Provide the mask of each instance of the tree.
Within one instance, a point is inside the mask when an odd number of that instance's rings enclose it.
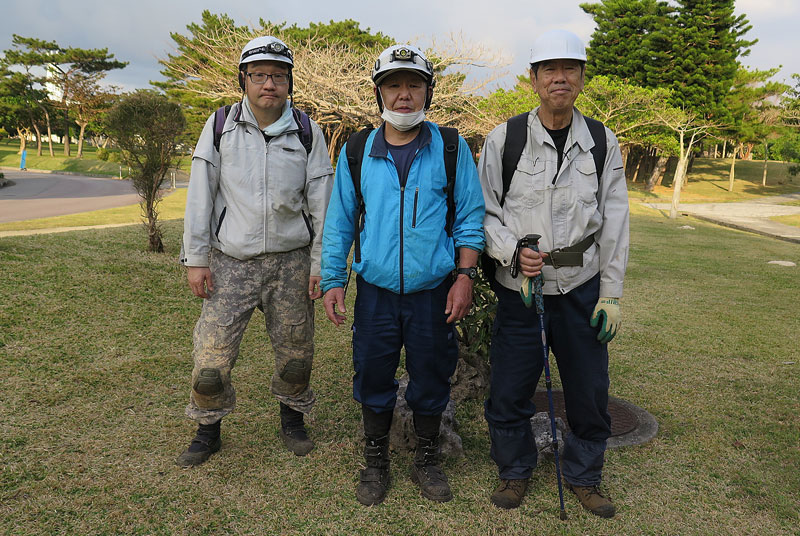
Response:
[[[580,4],[581,9],[593,18],[597,26],[591,37],[587,53],[587,80],[596,75],[612,76],[641,87],[654,87],[659,84],[651,79],[664,63],[653,61],[657,52],[662,50],[668,41],[668,31],[671,21],[670,16],[674,13],[675,9],[662,0],[606,0],[599,3],[586,3]]]
[[[95,74],[79,74],[74,77],[72,93],[74,102],[73,107],[75,123],[79,126],[78,149],[77,157],[82,159],[83,153],[84,136],[87,126],[92,122],[97,120],[102,113],[110,107],[115,96],[113,92],[103,90],[97,82],[101,79],[103,75]]]
[[[730,113],[731,118],[723,133],[735,141],[729,176],[729,191],[733,191],[735,176],[735,162],[738,154],[746,149],[750,153],[754,144],[763,144],[765,148],[764,170],[761,184],[766,185],[768,138],[774,137],[780,118],[780,111],[776,103],[781,95],[785,94],[790,88],[785,84],[769,80],[778,72],[779,68],[764,70],[751,70],[739,68],[732,88],[725,100],[725,104]]]
[[[25,37],[14,34],[13,41],[14,45],[31,65],[38,65],[46,68],[50,77],[49,81],[58,87],[60,103],[59,107],[64,113],[64,154],[70,157],[69,112],[76,98],[75,87],[79,78],[89,75],[97,75],[101,78],[109,70],[124,68],[128,63],[115,60],[114,55],[109,53],[107,48],[99,49],[84,49],[69,47],[60,47],[57,42]]]
[[[597,26],[590,43],[589,56],[589,71],[591,75],[602,74],[634,80],[645,87],[671,89],[671,105],[696,114],[701,118],[721,125],[731,119],[723,101],[733,83],[738,65],[737,60],[749,54],[749,47],[756,43],[742,38],[751,28],[745,15],[734,16],[734,0],[677,0],[677,6],[673,7],[660,0],[604,0],[599,3],[581,5],[582,9],[592,16]]]
[[[149,90],[139,90],[120,99],[106,115],[105,127],[108,134],[122,150],[122,158],[131,169],[134,188],[142,198],[141,205],[148,232],[150,251],[163,252],[162,232],[158,223],[158,212],[157,207],[161,197],[160,189],[172,164],[179,135],[185,128],[186,122],[179,106],[171,102],[164,96]]]
[[[213,15],[206,11],[203,15],[203,25],[189,25],[190,36],[172,33],[172,38],[178,45],[177,54],[160,61],[165,68],[162,72],[169,82],[159,84],[167,94],[190,110],[194,140],[199,134],[200,128],[216,106],[241,99],[241,92],[237,82],[237,69],[241,48],[255,36],[269,34],[286,41],[294,51],[294,103],[312,116],[325,133],[330,154],[334,157],[350,132],[381,120],[370,80],[370,70],[381,50],[392,41],[380,34],[375,36],[359,29],[354,21],[314,25],[307,30],[261,20],[259,28],[238,27],[226,15]],[[473,92],[491,81],[491,77],[482,79],[474,85],[467,85],[463,74],[448,71],[459,66],[499,66],[496,56],[478,47],[469,47],[453,36],[449,47],[433,43],[427,52],[438,76],[433,107],[429,115],[432,120],[459,127],[465,137],[475,134],[478,99]],[[346,31],[342,35],[336,32],[343,26]]]

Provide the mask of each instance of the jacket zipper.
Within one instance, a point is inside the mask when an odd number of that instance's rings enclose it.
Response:
[[[399,228],[400,232],[399,253],[399,262],[400,288],[399,286],[400,295],[404,295],[404,277],[403,268],[404,264],[403,260],[404,242],[403,224],[404,220],[403,216],[404,214],[404,195],[405,187],[404,185],[400,187],[400,213]]]
[[[418,204],[419,190],[418,186],[415,190],[415,192],[413,210],[412,228],[416,227],[417,212]]]
[[[224,218],[225,218],[227,207],[224,207],[222,213],[221,211],[220,218],[215,232],[215,236],[219,241],[219,235]]]

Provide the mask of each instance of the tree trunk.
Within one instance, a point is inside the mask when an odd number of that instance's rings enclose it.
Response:
[[[734,188],[735,168],[737,148],[735,147],[733,150],[731,161],[731,165],[729,175],[729,187],[727,191],[732,192]]]
[[[630,152],[631,147],[630,144],[626,144],[620,147],[623,166],[623,169],[625,169]]]
[[[45,109],[44,113],[45,113],[46,122],[48,139],[49,153],[51,157],[54,157],[54,152],[52,140],[52,132],[50,119],[49,112]]]
[[[718,158],[718,143],[715,143],[714,148],[714,157],[715,159]]]
[[[37,148],[37,156],[42,156],[42,139],[40,130],[37,124],[34,121],[33,126],[36,134]]]
[[[653,168],[652,172],[647,180],[646,191],[652,191],[656,184],[660,184],[664,173],[668,159],[663,153],[658,156],[657,162]]]
[[[763,167],[762,186],[764,187],[766,186],[768,167],[768,144],[766,140],[764,140],[764,163]]]
[[[80,128],[78,143],[78,149],[77,158],[83,158],[83,149],[84,137],[85,129],[89,122],[83,122],[78,124]]]
[[[686,152],[684,146],[684,133],[682,130],[679,135],[680,153],[673,180],[673,193],[669,219],[675,219],[677,216],[681,189],[681,185],[683,178],[683,173],[685,169],[685,162],[687,158]]]
[[[70,142],[69,121],[68,112],[65,106],[64,115],[64,135],[63,139],[64,149],[63,155],[69,157],[71,152],[70,149]]]
[[[727,140],[724,140],[723,145],[722,154],[722,156],[723,160],[726,156],[727,146]]]

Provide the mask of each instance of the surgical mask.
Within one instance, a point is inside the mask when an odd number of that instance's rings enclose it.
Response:
[[[413,129],[425,120],[425,114],[424,110],[408,113],[401,113],[392,111],[385,107],[382,115],[382,119],[389,123],[396,129],[400,131],[407,131]]]

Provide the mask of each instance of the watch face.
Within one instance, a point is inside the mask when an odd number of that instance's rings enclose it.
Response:
[[[471,279],[475,279],[477,276],[477,270],[474,266],[469,268],[459,268],[457,273],[466,275]]]

